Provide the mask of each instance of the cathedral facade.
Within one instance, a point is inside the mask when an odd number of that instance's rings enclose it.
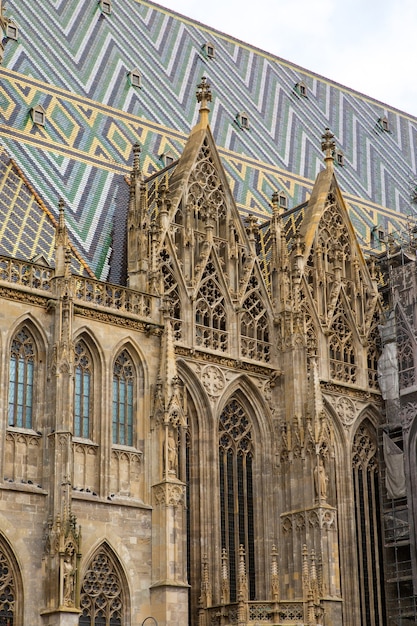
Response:
[[[42,3],[35,16],[28,0],[10,1],[6,12],[0,1],[2,101],[0,137],[0,626],[175,626],[285,626],[405,626],[416,621],[415,482],[415,246],[405,249],[394,236],[407,222],[417,131],[417,120],[195,23],[147,1]]]
[[[278,194],[272,195],[272,218],[259,225],[255,217],[239,217],[208,123],[211,90],[204,77],[197,90],[201,114],[180,158],[156,176],[144,179],[140,163],[140,145],[134,145],[126,229],[128,286],[118,286],[73,273],[74,262],[61,201],[55,233],[54,267],[41,258],[35,263],[2,257],[2,354],[3,424],[2,557],[9,576],[3,582],[2,613],[11,624],[140,624],[149,616],[160,624],[199,623],[384,624],[386,616],[379,504],[377,427],[381,419],[381,400],[377,382],[377,327],[381,311],[374,267],[368,268],[354,234],[334,172],[334,138],[328,129],[322,137],[325,166],[318,176],[309,202],[286,213],[279,205]]]

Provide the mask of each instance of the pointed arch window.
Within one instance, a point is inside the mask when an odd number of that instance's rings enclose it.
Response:
[[[80,606],[82,613],[79,619],[79,626],[123,626],[127,623],[124,618],[126,610],[126,600],[124,596],[124,591],[127,587],[122,581],[114,560],[105,548],[101,548],[90,562],[82,583],[80,597]]]
[[[17,597],[16,596],[16,582],[12,564],[9,557],[1,544],[0,545],[0,625],[13,626],[17,617],[16,612]]]
[[[14,336],[11,347],[9,367],[9,390],[8,413],[8,425],[29,429],[33,424],[33,397],[35,366],[36,358],[35,343],[33,338],[28,329],[24,327]]]
[[[355,363],[355,352],[352,332],[342,311],[338,309],[333,320],[329,340],[330,368],[330,375],[332,379],[355,384],[357,376],[357,366]]]
[[[378,467],[376,434],[370,424],[365,422],[359,428],[354,438],[352,459],[355,506],[355,517],[357,541],[358,576],[360,595],[361,623],[371,626],[381,626],[386,623],[384,598],[381,596],[384,589],[384,577],[382,557],[382,535],[378,477]]]
[[[225,301],[215,277],[215,268],[212,262],[209,262],[206,267],[198,294],[196,305],[196,342],[198,346],[209,348],[225,352],[228,346],[227,319]]]
[[[259,294],[259,287],[258,282],[254,276],[250,281],[250,286],[251,290],[243,303],[243,310],[241,318],[241,352],[242,356],[248,358],[266,362],[270,361],[270,334],[267,313]]]
[[[115,360],[113,370],[113,386],[112,421],[112,443],[133,446],[133,424],[134,402],[135,372],[132,360],[127,350],[123,350]]]
[[[228,559],[228,573],[230,588],[230,601],[234,603],[237,599],[237,582],[239,567],[239,550],[242,545],[246,556],[247,575],[250,600],[255,598],[254,520],[253,497],[253,477],[252,473],[253,457],[253,448],[250,421],[238,399],[232,399],[225,407],[220,417],[219,426],[219,464],[220,486],[221,538],[222,550],[226,551]]]
[[[74,434],[76,437],[91,438],[92,395],[92,360],[91,355],[84,341],[80,340],[75,344],[75,369],[74,392]]]

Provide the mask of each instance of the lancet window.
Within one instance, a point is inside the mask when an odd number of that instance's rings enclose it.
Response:
[[[401,315],[398,316],[397,331],[397,343],[399,372],[399,379],[400,389],[404,389],[415,385],[416,380],[415,377],[414,354],[414,343],[403,319]]]
[[[76,343],[75,348],[74,397],[74,435],[78,437],[90,438],[91,434],[90,430],[91,426],[92,400],[92,360],[91,355],[85,343],[81,340]]]
[[[338,308],[334,317],[329,338],[330,374],[332,379],[350,383],[356,383],[357,367],[355,363],[355,352],[352,332],[342,311]]]
[[[134,402],[135,372],[132,360],[127,350],[123,350],[115,360],[113,370],[113,390],[112,423],[112,438],[114,444],[133,445],[133,424]]]
[[[358,579],[360,594],[361,623],[371,626],[382,626],[385,622],[385,605],[381,592],[384,588],[384,581],[382,557],[381,524],[378,475],[377,443],[375,433],[370,425],[365,422],[359,428],[354,438],[352,460],[355,504],[355,516],[357,540]]]
[[[0,544],[0,625],[11,626],[15,623],[16,617],[16,590],[15,577],[13,573],[13,568],[9,558]]]
[[[32,428],[33,414],[33,399],[36,352],[34,339],[27,328],[25,326],[17,332],[13,339],[10,353],[9,372],[8,425],[29,429]]]
[[[228,576],[230,588],[230,601],[234,602],[237,598],[237,583],[240,546],[243,546],[246,557],[246,565],[250,599],[255,599],[254,527],[253,492],[253,447],[250,421],[238,399],[232,399],[226,406],[221,415],[219,425],[219,461],[220,483],[221,539],[222,549],[227,553],[228,571]]]
[[[126,586],[122,584],[121,578],[115,564],[114,560],[106,549],[102,548],[96,554],[91,561],[83,580],[80,595],[80,605],[82,613],[79,619],[79,626],[125,626],[124,614],[126,609],[124,594]]]
[[[198,346],[214,349],[215,350],[226,351],[228,347],[227,319],[225,301],[215,277],[216,273],[213,263],[209,262],[206,267],[196,302],[196,342]]]

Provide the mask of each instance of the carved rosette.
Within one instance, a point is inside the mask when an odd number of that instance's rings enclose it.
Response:
[[[356,403],[351,399],[345,396],[343,396],[336,399],[334,406],[336,412],[342,423],[345,427],[349,427],[355,420],[357,412]]]
[[[172,507],[184,506],[185,502],[185,484],[174,482],[166,482],[153,486],[153,493],[154,501],[157,506],[174,506]]]
[[[208,395],[213,402],[217,399],[223,390],[225,386],[225,378],[222,370],[218,367],[214,365],[208,365],[202,368],[201,375],[201,380],[205,389],[206,389]]]

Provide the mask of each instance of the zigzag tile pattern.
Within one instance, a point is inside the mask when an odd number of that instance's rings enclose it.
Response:
[[[49,264],[54,256],[56,222],[52,216],[29,186],[16,165],[3,147],[0,147],[0,237],[1,245],[0,254],[24,260],[36,260],[41,255]],[[84,274],[87,269],[74,254],[72,260],[72,272],[78,274]]]
[[[202,75],[208,76],[213,92],[211,127],[225,164],[239,209],[261,216],[269,212],[269,197],[275,189],[286,191],[291,207],[306,200],[321,164],[320,139],[325,126],[331,128],[345,156],[345,166],[337,170],[340,185],[350,203],[352,219],[364,244],[370,240],[370,230],[376,223],[391,231],[403,230],[407,214],[414,212],[409,197],[416,180],[417,119],[352,91],[147,1],[129,0],[114,2],[111,16],[103,15],[96,0],[44,0],[34,8],[32,0],[8,0],[7,14],[19,24],[19,41],[8,41],[1,73],[1,106],[5,123],[0,129],[1,140],[37,189],[51,211],[55,211],[58,196],[63,196],[69,208],[68,220],[74,242],[99,279],[109,277],[111,260],[117,255],[116,242],[121,240],[117,232],[124,224],[126,208],[120,204],[126,192],[124,177],[129,169],[131,146],[138,139],[143,146],[142,159],[146,175],[162,169],[160,154],[169,151],[178,156],[198,112],[194,92]],[[39,103],[48,111],[46,128],[33,126],[29,109]],[[127,73],[137,67],[142,75],[142,88],[132,87]],[[250,119],[250,130],[242,130],[236,122],[236,113],[244,111]],[[293,86],[301,80],[307,87],[307,98],[299,97]],[[208,41],[215,46],[215,59],[208,59],[202,47]],[[387,116],[391,132],[383,132],[377,122]]]

